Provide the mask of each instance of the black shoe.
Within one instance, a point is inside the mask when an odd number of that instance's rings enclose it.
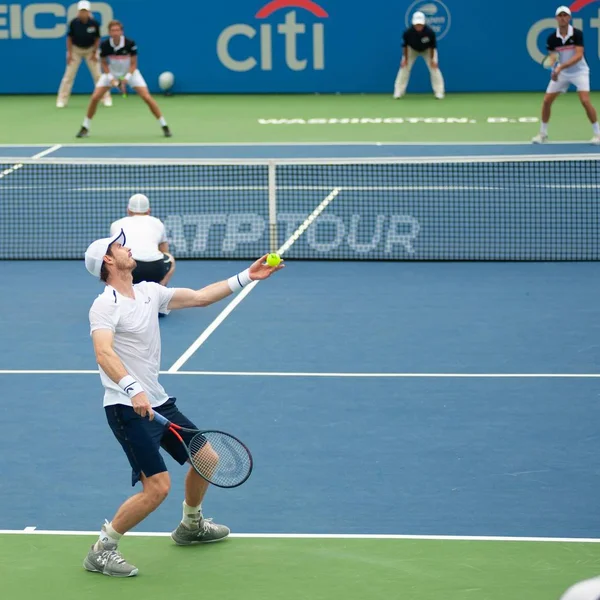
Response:
[[[172,134],[168,126],[167,127],[166,125],[162,127],[164,134],[165,137],[172,137]]]
[[[82,126],[80,130],[76,136],[78,138],[88,137],[89,131],[87,128]]]

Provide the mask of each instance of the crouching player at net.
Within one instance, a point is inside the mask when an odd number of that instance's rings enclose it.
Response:
[[[273,267],[265,263],[266,255],[237,275],[198,290],[165,287],[153,282],[132,283],[132,273],[136,266],[122,229],[116,237],[97,240],[90,245],[85,254],[85,264],[88,271],[105,284],[105,289],[95,300],[89,312],[92,339],[102,384],[105,390],[103,402],[108,423],[126,455],[132,470],[132,485],[141,482],[142,491],[126,500],[117,511],[111,522],[102,526],[99,538],[90,549],[84,561],[84,569],[116,577],[136,576],[139,570],[123,558],[117,548],[123,535],[142,521],[163,502],[170,490],[170,477],[159,449],[163,449],[182,465],[189,460],[188,452],[172,432],[154,419],[154,410],[180,427],[197,429],[195,425],[178,410],[175,399],[168,395],[158,380],[160,366],[161,346],[158,313],[178,309],[207,306],[225,298],[256,280],[264,280],[283,267],[283,263]],[[186,474],[182,521],[170,535],[176,544],[184,545],[218,541],[230,535],[229,528],[202,517],[202,502],[209,484],[191,466]]]
[[[152,113],[158,120],[165,137],[171,137],[171,132],[156,102],[149,92],[147,85],[141,73],[137,67],[137,46],[133,40],[124,37],[122,24],[118,21],[114,20],[108,24],[109,38],[100,44],[100,55],[102,66],[102,74],[97,82],[88,107],[87,113],[81,128],[76,137],[81,138],[88,136],[91,125],[91,121],[95,114],[98,104],[106,92],[113,87],[118,87],[121,80],[133,88],[149,107]]]
[[[127,216],[112,223],[110,229],[110,235],[115,238],[122,229],[124,231],[134,259],[137,265],[132,274],[134,284],[144,281],[154,282],[167,286],[175,270],[175,259],[169,252],[169,245],[164,224],[158,219],[150,215],[150,206],[148,198],[144,195],[138,193],[130,197],[127,208]]]

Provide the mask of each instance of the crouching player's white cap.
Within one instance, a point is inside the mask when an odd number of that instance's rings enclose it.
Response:
[[[600,599],[600,577],[595,577],[593,578],[581,581],[575,584],[568,589],[561,598],[561,600],[596,600]]]
[[[99,278],[104,257],[107,253],[109,248],[112,244],[117,242],[124,246],[126,243],[126,237],[122,228],[120,232],[115,238],[105,238],[97,240],[91,243],[85,253],[85,265],[90,274],[94,275],[94,276]]]

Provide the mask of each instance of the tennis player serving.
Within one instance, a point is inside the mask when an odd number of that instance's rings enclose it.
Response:
[[[555,12],[558,28],[548,36],[547,43],[548,56],[557,59],[551,74],[551,79],[549,83],[543,100],[540,131],[532,140],[533,143],[545,143],[548,139],[548,123],[550,119],[552,104],[559,95],[566,92],[571,84],[575,86],[581,103],[593,128],[592,144],[596,145],[600,144],[600,126],[597,119],[597,113],[590,99],[590,80],[589,67],[584,56],[584,44],[582,31],[573,27],[570,23],[571,17],[571,9],[567,6],[559,6]]]
[[[201,289],[168,288],[152,282],[132,283],[132,273],[137,264],[127,246],[123,230],[116,237],[97,240],[90,245],[85,254],[85,264],[88,271],[105,283],[105,289],[94,301],[89,313],[92,339],[104,392],[104,406],[108,423],[126,455],[132,470],[132,486],[141,481],[142,491],[126,500],[117,511],[111,522],[102,526],[98,541],[91,547],[84,561],[85,570],[117,577],[137,576],[138,569],[124,560],[117,548],[121,537],[142,521],[160,505],[169,493],[170,479],[165,463],[159,451],[160,446],[183,466],[190,459],[186,448],[171,431],[154,419],[154,410],[177,426],[194,430],[198,428],[178,410],[175,398],[169,397],[157,379],[160,367],[161,346],[158,313],[178,309],[209,306],[240,290],[252,281],[265,279],[283,267],[283,263],[271,268],[265,263],[266,255],[239,274]],[[176,544],[183,545],[218,541],[230,535],[229,528],[202,517],[202,502],[209,484],[191,466],[186,474],[182,521],[170,535]]]
[[[92,120],[95,114],[98,104],[105,93],[113,87],[119,87],[123,82],[133,88],[148,106],[150,110],[159,122],[166,137],[171,137],[171,132],[156,102],[149,92],[147,85],[141,73],[137,67],[137,46],[134,41],[124,36],[122,23],[113,19],[108,25],[109,38],[100,43],[100,54],[102,69],[102,74],[97,82],[88,107],[87,113],[81,128],[76,137],[81,138],[88,136]]]

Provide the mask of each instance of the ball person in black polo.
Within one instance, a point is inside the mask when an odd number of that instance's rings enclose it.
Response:
[[[77,17],[70,22],[66,39],[67,55],[67,65],[59,89],[56,104],[56,108],[63,108],[68,104],[73,84],[82,60],[84,58],[95,84],[100,77],[101,73],[97,55],[100,39],[100,28],[98,23],[93,17],[91,10],[91,3],[87,0],[80,0],[77,5],[78,10]],[[105,106],[112,106],[112,99],[108,91],[103,98]]]
[[[413,14],[411,27],[406,30],[403,35],[403,55],[400,67],[395,81],[394,92],[394,98],[399,99],[405,94],[414,62],[419,56],[423,57],[430,71],[432,89],[436,98],[443,99],[445,94],[444,80],[438,64],[437,42],[435,33],[426,23],[426,18],[423,12],[418,11]]]
[[[137,47],[134,41],[124,36],[122,23],[113,19],[108,25],[109,38],[103,41],[100,46],[100,55],[103,73],[97,83],[89,104],[86,116],[77,137],[87,137],[91,126],[91,121],[96,111],[97,106],[102,96],[112,87],[117,87],[120,81],[125,81],[142,98],[158,121],[166,137],[171,137],[171,132],[156,102],[149,92],[147,85],[141,73],[137,67]]]
[[[581,102],[592,125],[593,131],[592,144],[600,145],[600,128],[597,118],[597,113],[590,99],[590,82],[589,67],[584,56],[583,32],[570,24],[571,10],[566,6],[559,6],[554,13],[559,27],[547,38],[547,50],[550,55],[555,55],[557,59],[543,100],[540,131],[532,140],[533,143],[545,143],[548,138],[548,123],[550,119],[552,104],[559,95],[567,91],[571,84],[576,88]]]

